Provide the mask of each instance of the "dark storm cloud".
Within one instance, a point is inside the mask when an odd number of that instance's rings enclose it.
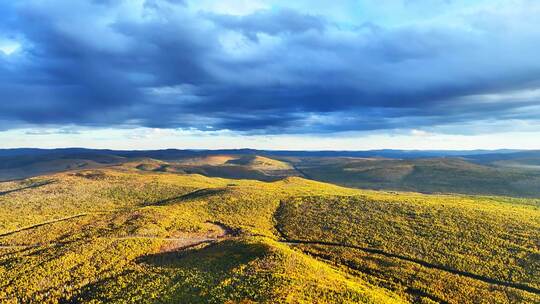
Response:
[[[328,17],[281,8],[258,11],[243,17],[196,11],[185,1],[147,1],[141,5],[119,1],[56,1],[45,3],[38,1],[23,1],[0,4],[0,50],[4,39],[21,44],[19,50],[10,54],[0,51],[0,119],[3,128],[31,125],[143,126],[165,128],[227,129],[250,133],[322,133],[343,131],[430,127],[497,119],[536,120],[540,93],[540,61],[536,60],[536,53],[540,46],[540,23],[536,17],[537,6],[525,0],[519,3],[533,5],[534,9],[518,8],[503,16],[497,10],[487,9],[454,19],[459,24],[411,23],[395,28],[372,22],[353,26]]]
[[[257,35],[263,33],[271,35],[302,33],[310,30],[321,31],[326,27],[325,20],[319,17],[305,14],[301,14],[295,11],[286,9],[277,11],[259,11],[247,16],[238,16],[209,14],[207,17],[224,28],[239,31],[247,37],[254,40],[258,40]]]

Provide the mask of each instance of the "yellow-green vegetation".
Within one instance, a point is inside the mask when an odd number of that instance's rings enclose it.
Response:
[[[272,182],[211,178],[194,174],[178,174],[141,170],[139,165],[158,164],[150,160],[103,169],[70,172],[0,184],[0,302],[17,303],[408,303],[499,303],[538,302],[539,294],[431,267],[409,260],[379,254],[356,248],[318,244],[294,244],[294,240],[329,242],[369,247],[496,280],[539,288],[539,206],[535,200],[490,197],[434,196],[406,193],[387,193],[350,189],[294,177]]]
[[[467,297],[471,303],[523,302],[527,299],[532,302],[539,301],[540,281],[540,209],[535,201],[505,199],[457,196],[430,196],[406,193],[367,193],[360,196],[351,197],[335,196],[301,197],[283,201],[277,215],[281,234],[290,241],[301,240],[302,250],[371,274],[405,292],[411,288],[429,294],[435,300],[462,304]]]

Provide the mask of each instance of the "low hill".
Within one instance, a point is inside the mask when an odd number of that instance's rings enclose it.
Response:
[[[290,176],[300,175],[289,164],[281,161],[254,155],[237,156],[229,155],[221,155],[217,156],[211,156],[183,159],[172,162],[159,161],[155,160],[141,162],[137,161],[128,163],[125,165],[145,171],[164,172],[183,174],[199,174],[211,177],[218,177],[236,179],[251,179],[263,181],[275,181]]]
[[[178,164],[179,163],[183,165],[193,166],[212,165],[223,165],[227,163],[228,161],[236,159],[236,157],[229,155],[211,155],[207,156],[203,156],[194,158],[189,158],[178,160]]]
[[[274,181],[290,176],[302,176],[310,179],[359,188],[414,191],[429,193],[454,193],[515,196],[520,197],[540,197],[540,153],[536,151],[398,151],[390,150],[368,151],[328,151],[324,152],[302,151],[261,151],[245,149],[237,150],[182,150],[126,151],[71,149],[47,150],[21,149],[23,150],[0,150],[0,181],[18,179],[71,170],[76,168],[87,169],[120,166],[124,164],[136,164],[141,171],[166,172],[180,174],[191,173],[214,177],[237,179],[254,179],[264,181]],[[443,157],[421,158],[428,155],[448,155]],[[358,156],[336,157],[331,155],[367,155],[362,157]],[[378,154],[392,156],[392,158],[375,156]]]
[[[266,157],[259,156],[255,155],[248,155],[242,156],[237,158],[228,160],[227,164],[247,166],[248,167],[257,170],[271,171],[278,170],[293,170],[292,166],[288,163],[278,160]]]

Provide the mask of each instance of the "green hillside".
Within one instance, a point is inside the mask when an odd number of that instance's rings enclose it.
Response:
[[[539,201],[494,197],[437,196],[408,193],[390,193],[350,189],[294,177],[272,182],[212,178],[196,175],[141,170],[132,165],[124,165],[115,168],[68,172],[22,181],[0,183],[0,300],[7,303],[431,303],[534,303],[540,301],[538,274],[539,268],[540,214]],[[316,242],[299,245],[299,241]]]

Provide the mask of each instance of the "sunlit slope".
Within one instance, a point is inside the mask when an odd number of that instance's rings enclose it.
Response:
[[[142,302],[191,303],[249,303],[255,302],[274,303],[404,303],[404,301],[382,289],[374,287],[360,279],[353,277],[312,258],[292,250],[286,246],[266,240],[254,238],[247,238],[242,240],[226,240],[215,245],[176,252],[160,252],[148,255],[138,259],[115,277],[92,285],[85,286],[81,295],[71,298],[84,303],[96,298],[108,303]]]
[[[497,283],[503,281],[537,289],[538,257],[538,203],[534,200],[479,197],[442,196],[355,190],[294,177],[272,182],[215,178],[192,174],[178,174],[139,170],[136,165],[127,164],[108,169],[75,171],[16,182],[0,183],[0,298],[0,302],[27,303],[59,302],[118,303],[309,303],[434,303],[535,303],[540,298],[533,292]],[[369,247],[396,254],[398,258],[350,247],[294,243],[295,240],[314,240]],[[429,265],[444,266],[446,270]]]
[[[8,193],[0,196],[0,233],[38,223],[83,213],[109,212],[154,204],[163,199],[179,196],[193,190],[203,187],[217,187],[226,185],[228,181],[207,178],[195,175],[188,178],[176,175],[145,175],[128,173],[112,170],[84,171],[47,176],[19,182],[10,182],[5,188]]]
[[[7,207],[2,210],[3,225],[0,242],[0,300],[7,302],[40,303],[44,302],[139,303],[217,303],[251,301],[267,303],[402,303],[406,301],[388,291],[303,254],[275,241],[273,215],[279,203],[279,198],[301,193],[306,194],[355,193],[355,191],[294,178],[274,183],[264,183],[253,181],[233,181],[193,175],[143,174],[113,170],[103,170],[52,175],[42,179],[49,182],[41,184],[36,181],[2,184],[3,193],[0,202]],[[226,234],[217,237],[216,222],[225,229]]]
[[[217,177],[235,179],[251,179],[263,181],[275,181],[285,177],[299,175],[289,163],[265,157],[253,155],[243,155],[239,156],[229,155],[214,155],[205,157],[189,158],[166,162],[152,159],[138,160],[126,163],[123,167],[135,167],[141,171],[154,172],[162,172],[182,174],[199,174],[211,177]]]
[[[191,158],[182,159],[177,162],[184,165],[196,166],[203,165],[223,165],[229,161],[235,159],[235,157],[230,155],[212,155],[208,156],[204,156]]]
[[[292,169],[291,165],[285,162],[267,157],[255,155],[212,155],[208,156],[182,159],[177,161],[178,164],[193,166],[214,165],[212,166],[227,165],[240,165],[248,167],[252,169],[261,170],[287,170]]]
[[[264,170],[289,170],[293,167],[288,163],[278,160],[266,157],[254,155],[247,155],[233,159],[227,161],[227,164],[234,164],[247,166],[253,169]]]
[[[305,251],[370,274],[397,288],[418,290],[429,295],[434,300],[451,303],[520,303],[540,301],[540,210],[538,202],[521,200],[508,200],[492,198],[449,196],[431,196],[412,194],[402,194],[366,193],[365,195],[352,197],[301,197],[283,201],[277,216],[282,236],[291,241],[297,241]]]

